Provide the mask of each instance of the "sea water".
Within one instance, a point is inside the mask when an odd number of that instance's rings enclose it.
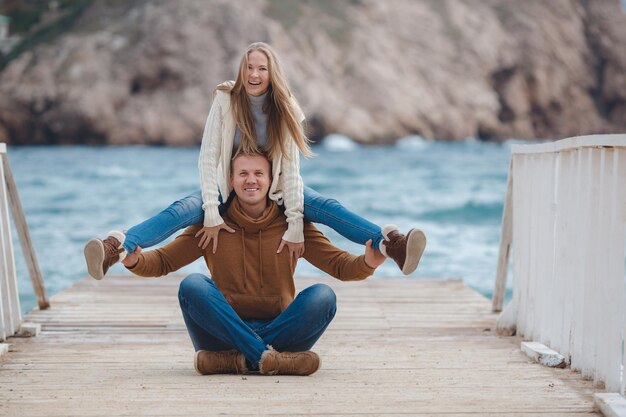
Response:
[[[332,135],[314,149],[316,157],[300,161],[304,183],[326,196],[337,199],[348,208],[380,226],[393,222],[404,232],[415,226],[427,235],[428,243],[418,270],[405,279],[438,278],[459,278],[486,296],[490,296],[494,286],[502,212],[510,153],[509,144],[486,143],[470,139],[456,143],[430,142],[417,137],[405,138],[393,146],[362,146],[343,136]],[[136,147],[9,147],[9,158],[49,296],[87,276],[82,247],[91,237],[104,237],[109,230],[127,228],[155,214],[176,200],[200,188],[197,166],[198,148]],[[13,236],[22,310],[27,311],[37,305],[15,230]],[[319,226],[335,245],[354,254],[364,253],[364,247],[349,241],[324,226]],[[380,278],[402,276],[393,261],[386,261],[374,274]],[[322,272],[301,259],[296,272],[302,276],[324,276]],[[182,269],[182,273],[206,272],[206,265],[200,260]],[[119,263],[110,270],[110,274],[128,274]]]

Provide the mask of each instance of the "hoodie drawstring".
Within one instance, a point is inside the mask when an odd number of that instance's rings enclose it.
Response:
[[[258,244],[259,250],[260,272],[260,285],[262,289],[263,287],[263,258],[261,249],[262,239],[262,232],[263,231],[259,230],[259,246]]]
[[[245,229],[241,227],[242,247],[242,252],[243,258],[242,260],[244,272],[244,288],[247,288],[247,275],[246,260],[245,239]]]

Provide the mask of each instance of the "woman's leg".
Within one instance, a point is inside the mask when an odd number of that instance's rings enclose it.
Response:
[[[371,239],[373,248],[379,251],[389,258],[393,259],[403,274],[408,275],[416,270],[426,245],[426,239],[424,233],[417,229],[412,229],[405,235],[399,232],[395,225],[387,225],[382,229],[378,226],[348,210],[336,200],[324,197],[312,189],[304,186],[304,218],[309,221],[326,225],[354,243],[364,244]]]
[[[367,241],[371,239],[373,248],[379,250],[381,243],[384,239],[381,228],[347,209],[340,203],[334,199],[324,197],[314,190],[305,186],[304,189],[304,219],[310,221],[328,226],[346,238],[356,243],[364,245]]]
[[[125,233],[117,231],[110,232],[105,240],[91,239],[85,246],[84,253],[89,274],[96,279],[102,279],[112,265],[124,259],[127,253],[133,253],[137,247],[147,248],[163,241],[177,231],[194,224],[202,222],[204,217],[202,206],[201,191],[196,191],[188,196],[176,201],[163,211],[139,224],[132,227]],[[224,203],[219,195],[220,206],[218,208],[221,215],[226,210],[232,196]]]
[[[177,231],[194,224],[202,222],[204,214],[202,207],[202,200],[201,193],[199,190],[173,203],[167,208],[156,215],[129,229],[125,234],[125,238],[123,246],[127,253],[132,253],[138,246],[145,248],[152,246],[163,241]]]

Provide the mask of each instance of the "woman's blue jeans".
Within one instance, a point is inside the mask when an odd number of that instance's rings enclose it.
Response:
[[[203,222],[204,216],[201,193],[198,191],[173,203],[166,209],[149,219],[127,230],[124,247],[128,253],[132,253],[138,245],[143,248],[150,247],[163,241],[177,231],[194,224]],[[383,237],[380,227],[348,210],[336,200],[324,197],[309,187],[304,187],[304,220],[328,226],[346,238],[356,243],[365,244],[367,240],[372,239],[372,247],[378,250]],[[220,196],[219,210],[222,215],[228,207],[229,200],[223,203]]]
[[[242,320],[233,309],[219,290],[213,280],[201,274],[196,273],[188,276],[181,282],[179,289],[179,301],[185,323],[193,344],[196,351],[201,350],[218,351],[235,349],[243,354],[252,369],[258,369],[258,364],[264,351],[268,349],[268,345],[279,351],[289,351],[293,352],[310,350],[323,333],[334,317],[336,310],[336,297],[334,291],[326,284],[316,284],[307,288],[298,294],[294,301],[277,317],[270,320]]]

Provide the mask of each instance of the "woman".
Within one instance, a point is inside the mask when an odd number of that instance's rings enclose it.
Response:
[[[237,149],[247,153],[260,151],[267,153],[271,159],[273,179],[269,194],[270,198],[284,206],[288,227],[276,252],[281,252],[285,245],[295,259],[304,253],[303,220],[324,224],[356,243],[364,244],[371,238],[375,248],[396,262],[403,273],[408,274],[415,270],[427,242],[422,231],[413,228],[405,237],[392,224],[381,228],[347,210],[335,200],[325,198],[303,184],[300,174],[299,155],[311,156],[312,152],[302,126],[304,115],[291,93],[276,54],[269,45],[259,42],[250,45],[242,57],[236,81],[220,84],[215,90],[213,103],[205,125],[199,161],[201,190],[177,201],[159,214],[128,230],[126,234],[117,231],[111,232],[105,240],[93,239],[86,244],[84,252],[90,276],[101,280],[109,267],[140,248],[152,246],[164,240],[176,231],[203,221],[204,227],[198,232],[199,246],[206,248],[211,243],[215,254],[220,231],[232,232],[221,217],[229,202],[222,199],[231,195],[228,181],[231,159]]]

